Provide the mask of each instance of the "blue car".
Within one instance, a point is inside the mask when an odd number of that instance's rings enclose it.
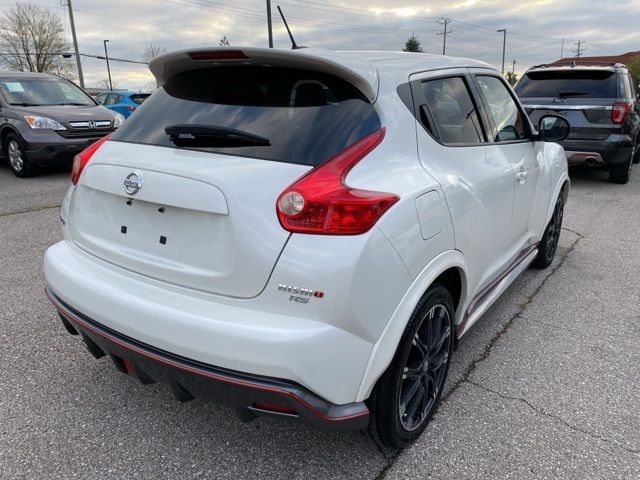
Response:
[[[126,118],[130,116],[143,102],[151,94],[129,91],[120,91],[114,92],[110,91],[98,95],[96,98],[99,103],[109,109],[122,114]]]

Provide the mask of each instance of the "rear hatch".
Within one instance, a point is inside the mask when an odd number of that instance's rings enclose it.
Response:
[[[76,188],[70,212],[70,233],[72,241],[85,250],[110,263],[155,279],[198,290],[240,298],[254,297],[263,290],[289,236],[277,220],[275,201],[285,188],[312,167],[324,162],[349,145],[380,127],[379,118],[369,100],[349,82],[332,75],[306,70],[258,65],[238,66],[207,66],[182,72],[168,79],[110,139],[93,156],[84,171]]]
[[[557,114],[566,118],[571,126],[569,139],[580,140],[603,140],[622,127],[613,123],[611,117],[612,108],[618,96],[616,74],[614,69],[565,68],[567,69],[544,69],[527,72],[516,88],[516,92],[520,98],[532,122],[536,125],[542,115]]]

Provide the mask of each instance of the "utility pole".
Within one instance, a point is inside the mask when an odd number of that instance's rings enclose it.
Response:
[[[70,23],[71,30],[75,53],[77,66],[79,85],[84,89],[85,87],[80,56],[76,33],[74,19],[73,15],[72,0],[66,0],[66,4],[68,8]]]
[[[564,38],[562,38],[561,51],[560,59],[564,58],[563,57],[564,47]]]
[[[268,36],[269,48],[273,48],[273,40],[272,27],[271,6],[271,0],[266,0],[267,15],[268,31]]]
[[[443,25],[443,29],[442,32],[437,32],[437,35],[442,35],[443,37],[443,50],[442,54],[445,55],[446,53],[446,42],[447,34],[452,32],[452,30],[447,30],[447,26],[451,21],[451,19],[442,17],[442,19],[437,21],[438,24]]]
[[[516,75],[515,74],[515,69],[516,61],[514,58],[512,68],[512,76]]]
[[[503,34],[503,38],[502,59],[502,75],[504,75],[505,69],[505,62],[506,42],[506,34],[507,30],[505,29],[500,29],[496,31],[498,32],[502,32]]]
[[[587,42],[585,41],[580,40],[576,42],[573,43],[578,47],[572,52],[576,53],[576,58],[580,58],[586,49],[587,48],[582,47],[583,44]]]
[[[109,40],[105,39],[104,41],[103,39],[104,46],[106,63],[108,72],[108,76],[110,91],[113,91],[113,87],[112,82],[110,70],[109,60],[107,48],[107,42],[109,42]]]

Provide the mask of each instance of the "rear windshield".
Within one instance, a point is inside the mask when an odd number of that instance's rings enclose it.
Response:
[[[269,67],[218,67],[185,72],[170,79],[144,103],[132,117],[112,136],[112,140],[177,148],[164,128],[174,125],[193,125],[233,129],[269,140],[258,145],[239,144],[231,146],[227,143],[192,145],[184,148],[315,166],[327,160],[354,142],[380,128],[380,120],[373,106],[361,92],[351,84],[334,76],[304,70]]]
[[[130,96],[130,97],[133,102],[137,104],[141,104],[151,95],[149,94],[134,94]]]
[[[527,72],[516,88],[516,92],[521,97],[551,97],[555,98],[562,97],[567,98],[571,97],[580,98],[617,98],[617,89],[615,72],[603,70],[588,71],[578,70],[556,71],[543,71]]]

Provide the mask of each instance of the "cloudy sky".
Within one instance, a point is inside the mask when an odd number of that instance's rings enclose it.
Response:
[[[400,50],[409,35],[415,32],[427,53],[442,53],[442,37],[436,34],[443,27],[436,22],[440,17],[451,18],[447,40],[447,54],[481,59],[500,67],[502,56],[502,35],[496,29],[507,28],[506,64],[516,60],[516,71],[522,71],[532,64],[548,62],[559,58],[564,37],[564,56],[574,56],[575,41],[585,40],[586,55],[609,55],[640,49],[640,0],[618,0],[614,2],[599,0],[433,0],[429,2],[410,0],[291,0],[273,1],[274,38],[276,47],[287,48],[290,43],[274,6],[281,5],[298,44],[335,49],[366,50]],[[103,55],[103,39],[109,39],[109,55],[117,58],[141,60],[146,45],[153,42],[169,50],[206,45],[217,45],[220,37],[226,35],[233,46],[267,46],[266,9],[265,0],[80,0],[73,0],[80,52],[92,55]],[[112,76],[120,87],[139,89],[153,80],[146,66],[112,62]],[[83,65],[86,86],[92,86],[106,77],[106,66],[103,60],[84,58]],[[71,39],[67,12],[59,0],[32,0],[35,4],[59,12]],[[0,3],[0,14],[11,7],[12,3]]]

